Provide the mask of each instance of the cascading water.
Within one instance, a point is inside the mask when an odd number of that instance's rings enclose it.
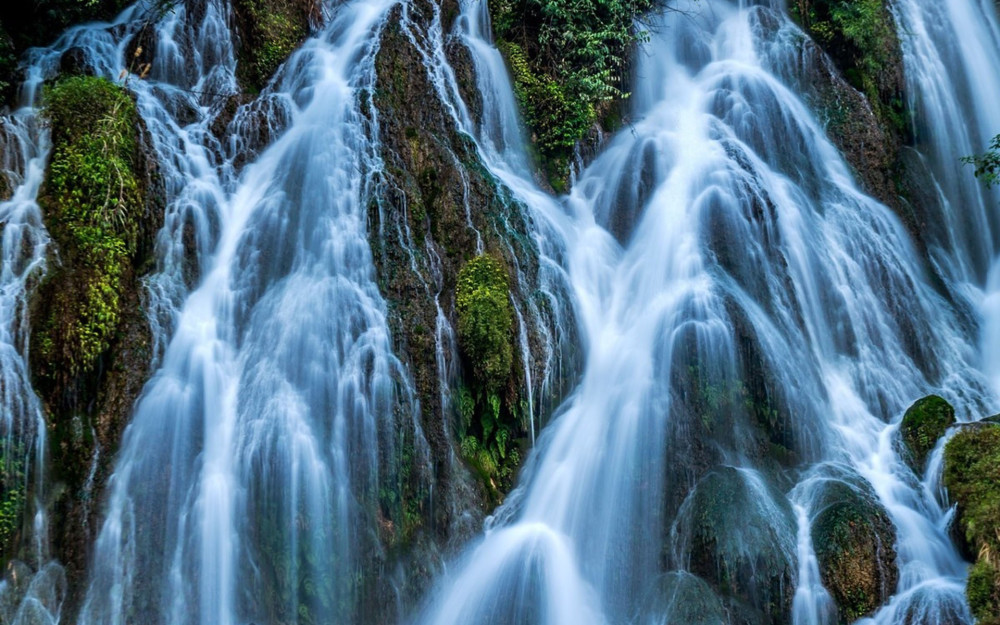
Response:
[[[370,149],[356,93],[371,83],[377,30],[392,3],[361,1],[336,6],[328,26],[290,59],[271,96],[285,100],[291,122],[284,134],[241,174],[231,193],[219,188],[219,238],[200,284],[183,304],[161,366],[141,397],[113,477],[108,516],[96,545],[91,586],[81,615],[82,623],[121,622],[131,613],[153,622],[217,624],[295,620],[323,622],[349,617],[360,589],[354,573],[372,539],[366,503],[375,499],[381,451],[391,454],[393,406],[409,397],[404,375],[390,350],[384,305],[373,281],[364,212]]]
[[[65,590],[65,579],[60,565],[49,561],[47,517],[45,507],[46,488],[44,470],[47,448],[45,423],[40,403],[30,384],[24,356],[27,342],[27,292],[30,283],[41,278],[45,265],[45,251],[48,240],[35,199],[43,179],[48,136],[38,123],[30,104],[2,118],[5,140],[2,154],[5,185],[14,190],[11,199],[0,204],[0,232],[2,236],[2,256],[0,260],[0,494],[7,519],[1,529],[5,540],[22,531],[33,538],[28,563],[10,562],[11,576],[0,584],[0,620],[9,623],[34,622],[57,622]],[[24,519],[21,526],[16,525],[18,516]]]
[[[159,159],[169,206],[157,244],[158,270],[147,282],[159,368],[138,403],[110,481],[106,516],[94,549],[90,585],[78,620],[82,623],[124,622],[135,618],[162,623],[322,622],[349,618],[360,592],[360,561],[378,546],[371,516],[381,471],[394,465],[396,433],[409,428],[415,464],[426,462],[406,377],[389,346],[385,306],[375,285],[365,229],[366,202],[377,166],[357,94],[371,87],[378,32],[393,2],[375,0],[337,5],[323,30],[296,52],[262,98],[238,111],[223,145],[209,127],[236,89],[229,8],[212,0],[192,10],[181,4],[156,24],[154,62],[145,79],[127,76]],[[71,47],[85,51],[87,67],[111,80],[119,77],[128,43],[143,24],[140,4],[125,12],[114,25],[96,24],[70,29],[52,48],[38,51],[29,61],[37,83],[54,75],[62,53]],[[33,228],[44,237],[34,200],[43,168],[43,151],[9,206],[13,216],[4,236],[12,240]],[[5,296],[23,303],[24,277],[44,256],[44,245],[34,245],[30,262],[4,263]],[[282,136],[239,174],[235,156],[245,158],[261,125],[282,125]],[[31,399],[32,393],[4,384],[5,390]]]
[[[748,610],[783,610],[796,625],[834,622],[833,600],[821,583],[811,531],[827,484],[836,482],[880,500],[896,528],[898,585],[874,622],[969,622],[963,591],[965,566],[949,539],[932,469],[922,484],[897,455],[893,421],[912,400],[934,389],[952,400],[967,419],[996,404],[967,330],[950,304],[931,288],[904,230],[887,209],[862,194],[810,112],[772,69],[792,65],[803,35],[781,15],[782,3],[678,2],[660,19],[639,54],[632,126],[615,136],[561,201],[537,188],[503,59],[490,42],[486,0],[466,0],[452,34],[471,53],[483,108],[477,119],[468,111],[447,58],[439,11],[426,31],[402,18],[437,92],[459,129],[474,138],[486,167],[535,218],[540,275],[561,338],[579,333],[586,355],[582,380],[540,435],[519,487],[430,598],[418,620],[430,623],[660,623],[684,620],[682,589],[698,588],[699,513],[707,492],[727,492],[740,507],[719,523],[728,533],[716,546],[726,558],[760,558],[776,569],[777,586],[758,578]],[[360,100],[375,87],[374,58],[393,0],[354,0],[330,6],[325,27],[293,55],[258,100],[240,108],[221,141],[210,127],[237,88],[227,3],[209,0],[195,12],[180,6],[156,24],[156,51],[148,79],[129,82],[159,158],[168,204],[157,246],[157,270],[147,281],[157,371],[143,392],[117,458],[79,623],[364,622],[355,611],[363,559],[378,547],[372,509],[400,427],[416,440],[418,462],[427,462],[407,375],[391,350],[385,305],[376,286],[365,221],[379,166],[372,114]],[[971,208],[930,235],[933,270],[984,310],[984,344],[1000,338],[995,266],[983,296],[976,293],[997,250],[995,198],[957,180],[954,158],[979,151],[1000,126],[990,105],[1000,93],[989,72],[999,57],[994,9],[970,0],[896,1],[923,159],[937,177],[942,216]],[[48,144],[30,107],[12,115],[5,169],[15,172],[15,194],[1,206],[4,266],[0,267],[0,379],[4,472],[16,461],[44,467],[44,421],[25,374],[24,293],[44,265],[46,238],[36,199]],[[95,72],[114,79],[141,24],[139,6],[109,24],[72,28],[50,49],[32,52],[26,98],[34,105],[41,80],[54,75],[63,51],[81,48]],[[58,622],[64,584],[45,549],[44,506],[37,505],[37,592],[28,592],[9,622]],[[524,317],[540,314],[517,308],[525,370],[530,414],[544,418],[559,338],[546,336],[544,380],[531,380]],[[443,406],[453,339],[438,301],[438,344]],[[253,146],[254,137],[281,135],[268,146]],[[1000,370],[983,349],[987,375]]]
[[[979,309],[982,319],[981,350],[984,370],[995,393],[1000,393],[1000,270],[1000,213],[997,208],[1000,198],[996,192],[988,192],[972,178],[971,168],[961,164],[960,157],[981,154],[1000,130],[1000,113],[995,105],[1000,81],[994,69],[1000,61],[1000,31],[994,6],[990,3],[958,1],[928,3],[900,0],[894,3],[902,40],[911,108],[916,111],[917,145],[939,196],[927,220],[930,238],[937,248],[930,253],[940,272],[952,281],[955,291]]]
[[[634,126],[615,137],[566,198],[570,224],[528,190],[518,196],[560,225],[588,352],[584,379],[540,441],[519,493],[495,525],[442,585],[421,618],[431,623],[672,621],[660,601],[648,601],[663,569],[691,567],[692,499],[677,508],[664,491],[685,487],[669,465],[682,465],[697,475],[699,461],[742,467],[733,478],[755,507],[740,510],[750,527],[734,524],[733,550],[769,549],[798,570],[785,578],[796,585],[793,618],[799,624],[831,621],[830,595],[820,587],[808,532],[820,478],[835,467],[834,480],[864,478],[885,506],[898,531],[899,584],[893,600],[874,617],[883,623],[968,621],[962,593],[964,566],[945,533],[946,512],[897,457],[890,422],[915,398],[937,388],[973,416],[994,402],[975,366],[975,355],[948,305],[929,288],[906,235],[889,211],[857,191],[844,164],[804,105],[766,69],[792,64],[802,35],[773,8],[721,2],[709,8],[681,2],[682,16],[668,14],[639,56]],[[459,25],[480,70],[495,87],[484,96],[484,122],[479,142],[496,174],[515,190],[533,187],[507,153],[519,148],[513,108],[508,84],[483,33],[488,33],[484,2],[468,2]],[[727,395],[726,387],[753,396],[754,377],[764,380],[767,414],[780,417],[783,443],[815,467],[787,497],[764,485],[771,465],[754,448],[753,421],[762,411],[741,401],[715,400],[712,430],[716,450],[691,451],[692,419],[707,418],[690,401],[693,394]],[[619,247],[606,231],[625,214],[625,247]],[[765,530],[798,527],[799,541]]]

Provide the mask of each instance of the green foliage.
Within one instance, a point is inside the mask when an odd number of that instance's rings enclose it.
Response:
[[[55,300],[46,303],[48,315],[32,340],[40,360],[49,364],[49,373],[73,376],[90,370],[99,356],[106,350],[120,318],[119,298],[124,274],[136,249],[144,198],[136,173],[139,118],[132,98],[121,88],[101,78],[76,76],[59,81],[45,92],[45,114],[51,126],[53,147],[45,186],[39,199],[50,231],[57,242],[65,268],[49,277],[52,281],[68,280],[64,288],[55,288]]]
[[[536,145],[554,182],[564,177],[573,146],[599,118],[601,108],[628,95],[621,87],[630,47],[646,35],[633,28],[634,20],[652,7],[655,0],[491,0],[490,8],[493,25],[499,48],[506,58],[514,80],[515,91]]]
[[[898,40],[895,33],[895,24],[891,12],[883,0],[796,0],[791,12],[817,41],[837,60],[849,82],[865,94],[879,117],[901,131],[906,122],[902,101],[894,94],[884,94],[888,80],[885,73],[893,69],[898,52]]]
[[[11,541],[16,535],[20,527],[25,500],[23,463],[22,459],[23,450],[16,446],[7,453],[0,456],[0,554],[4,554],[11,546]]]
[[[934,394],[916,401],[905,413],[900,428],[900,434],[907,451],[907,461],[918,474],[922,474],[928,455],[948,428],[955,422],[954,408],[944,399]]]
[[[983,154],[976,156],[967,156],[962,158],[961,161],[966,164],[972,164],[975,168],[974,175],[989,187],[993,186],[1000,183],[1000,135],[996,135],[992,140],[988,150]]]
[[[474,467],[497,499],[501,489],[509,484],[520,461],[520,454],[513,444],[518,430],[516,410],[503,400],[503,392],[509,384],[513,363],[513,314],[506,270],[502,262],[490,255],[485,254],[468,261],[458,274],[456,292],[457,329],[459,345],[472,371],[471,385],[458,388],[455,404],[460,418],[460,445],[463,456]]]

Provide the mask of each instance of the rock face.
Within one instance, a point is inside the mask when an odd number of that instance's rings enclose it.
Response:
[[[153,240],[162,220],[162,190],[143,124],[130,97],[122,88],[96,77],[74,76],[61,79],[47,92],[44,111],[52,127],[52,154],[39,200],[46,226],[53,239],[47,276],[34,292],[31,304],[31,369],[33,382],[49,417],[51,492],[58,493],[52,505],[54,551],[67,568],[67,578],[73,583],[83,582],[87,553],[97,527],[89,522],[95,517],[100,485],[104,484],[133,403],[148,375],[151,339],[143,308],[141,276],[151,268]],[[81,590],[71,584],[71,605],[73,593]]]
[[[708,582],[727,602],[736,622],[759,623],[782,623],[788,621],[795,582],[795,519],[786,498],[754,472],[727,467],[720,467],[708,473],[699,481],[682,506],[671,533],[677,563]]]
[[[856,76],[853,45],[850,54],[838,48],[835,42],[847,40],[840,22],[834,23],[829,20],[809,21],[810,12],[816,20],[817,13],[811,7],[821,4],[830,9],[825,1],[802,0],[788,3],[792,17],[797,18],[809,38],[790,33],[779,16],[769,9],[757,7],[752,17],[755,27],[770,40],[779,42],[791,36],[798,39],[800,50],[796,62],[771,69],[791,85],[811,107],[827,129],[827,135],[844,157],[864,190],[899,212],[903,212],[894,176],[903,130],[896,125],[895,118],[888,120],[880,113],[884,109],[881,92],[876,88],[870,93],[852,82],[851,76]],[[883,44],[888,51],[880,61],[888,67],[885,87],[891,111],[897,114],[902,90],[902,57],[894,31],[890,30]],[[892,27],[891,16],[887,26]]]
[[[436,7],[417,0],[404,11],[394,8],[380,34],[374,89],[361,95],[362,110],[376,139],[379,166],[372,177],[375,191],[368,207],[369,237],[380,291],[387,303],[395,353],[405,364],[414,382],[420,425],[429,447],[434,498],[429,498],[417,475],[411,474],[398,489],[398,496],[380,503],[381,540],[386,553],[374,555],[373,565],[385,571],[400,566],[420,568],[394,589],[383,576],[367,581],[362,593],[366,615],[395,610],[396,596],[411,602],[424,590],[436,558],[428,555],[456,546],[478,528],[483,517],[510,490],[529,440],[527,368],[536,384],[544,378],[546,336],[556,344],[569,343],[546,315],[540,301],[538,252],[529,234],[534,231],[528,214],[483,166],[472,139],[462,133],[437,96],[418,48],[425,40],[420,31],[431,23]],[[470,89],[476,79],[468,54],[453,41],[446,50],[462,89]],[[441,15],[457,16],[457,7],[446,2]],[[558,379],[552,385],[554,395],[561,393]],[[546,324],[545,338],[539,324]]]
[[[964,426],[946,445],[943,481],[951,498],[958,503],[957,522],[959,537],[965,544],[966,552],[977,560],[970,570],[966,592],[971,610],[980,625],[995,625],[1000,623],[1000,425],[990,422]]]
[[[312,23],[318,21],[321,5],[315,0],[234,0],[233,7],[236,19],[236,27],[240,40],[237,76],[245,90],[259,92],[278,67],[298,46],[308,35]]]
[[[895,547],[896,535],[895,529],[886,511],[868,485],[859,478],[851,481],[832,480],[824,482],[814,504],[811,535],[818,559],[822,582],[836,602],[841,623],[850,623],[873,613],[895,592],[898,576]]]
[[[917,475],[922,477],[928,456],[949,427],[955,423],[955,410],[944,398],[934,395],[919,399],[905,412],[900,428],[900,434],[905,450],[905,459]]]

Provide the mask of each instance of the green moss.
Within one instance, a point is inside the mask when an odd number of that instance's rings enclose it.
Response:
[[[16,447],[9,452],[0,456],[0,555],[8,555],[14,540],[21,526],[25,501],[24,476],[22,457],[22,450]]]
[[[895,79],[887,75],[898,68],[901,61],[899,43],[891,10],[884,0],[796,0],[790,12],[816,40],[836,60],[848,82],[866,95],[879,118],[898,131],[903,131],[906,122],[903,103],[898,93],[887,93]]]
[[[1000,513],[1000,426],[993,423],[966,427],[959,431],[946,445],[943,481],[950,495],[958,504],[957,524],[970,552],[977,555],[977,561],[970,571],[967,589],[969,604],[980,625],[995,625],[1000,622]]]
[[[458,389],[455,402],[460,416],[460,445],[463,456],[477,471],[495,497],[509,484],[520,461],[520,453],[515,444],[515,434],[518,430],[517,411],[504,393],[510,385],[513,362],[513,334],[514,318],[506,269],[500,260],[485,253],[472,259],[459,271],[456,288],[457,331],[459,346],[472,373],[470,384]]]
[[[136,248],[145,201],[137,174],[139,119],[133,99],[121,88],[101,78],[76,76],[59,81],[45,92],[45,114],[51,126],[53,148],[46,179],[39,201],[49,230],[58,245],[62,266],[48,275],[45,301],[41,302],[43,317],[34,324],[33,361],[41,364],[43,377],[74,376],[91,371],[100,355],[107,349],[121,317],[119,294]]]
[[[1000,554],[1000,426],[988,425],[977,427],[967,427],[958,432],[947,444],[945,450],[945,463],[943,481],[951,496],[959,505],[959,522],[965,538],[976,552],[984,546]]]
[[[822,492],[816,505],[818,511],[813,520],[811,533],[824,586],[829,590],[838,607],[841,623],[850,623],[873,613],[894,591],[898,574],[896,567],[894,545],[897,535],[886,511],[867,486],[832,480],[824,483]]]
[[[245,87],[252,91],[260,91],[281,64],[307,36],[309,31],[309,18],[313,4],[308,0],[237,0],[234,5],[238,15],[242,38],[237,73]]]
[[[490,393],[496,393],[508,379],[513,361],[512,337],[514,318],[506,270],[503,264],[492,256],[485,254],[471,260],[459,271],[456,288],[457,331],[460,346],[470,362],[476,382]]]
[[[944,399],[934,394],[916,401],[906,412],[900,427],[900,435],[906,449],[906,460],[918,475],[922,475],[929,454],[946,431],[955,421],[954,408]]]
[[[1000,569],[986,558],[981,558],[970,568],[967,586],[967,596],[970,608],[979,625],[997,625],[1000,621]]]

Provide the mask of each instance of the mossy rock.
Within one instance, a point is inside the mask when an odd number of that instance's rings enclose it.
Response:
[[[512,345],[514,318],[506,269],[498,259],[485,253],[471,260],[458,272],[456,288],[457,333],[460,347],[468,359],[477,383],[490,392],[497,392],[508,379],[513,362],[513,349]]]
[[[890,4],[885,0],[793,0],[790,4],[790,13],[831,57],[849,83],[867,96],[876,114],[884,125],[898,133],[905,132],[902,91],[904,85],[901,47]]]
[[[686,625],[719,625],[729,622],[724,605],[718,596],[705,581],[687,571],[672,571],[657,577],[643,600],[639,618],[634,621],[638,625],[663,625],[667,623],[682,623]]]
[[[966,592],[970,608],[979,625],[995,625],[1000,624],[1000,568],[987,558],[981,558],[970,568]]]
[[[917,475],[922,477],[928,456],[949,427],[955,423],[955,409],[945,400],[936,394],[919,399],[906,411],[900,426],[900,436],[905,449],[904,458]]]
[[[1000,472],[1000,424],[974,424],[960,429],[945,447],[943,482],[951,497],[958,505],[958,523],[962,536],[973,554],[985,547],[1000,554]]]
[[[895,592],[898,579],[895,547],[896,531],[885,509],[867,484],[860,480],[850,482],[831,479],[822,483],[820,492],[815,500],[811,529],[811,535],[819,563],[821,578],[837,605],[841,623],[850,623],[871,614]]]
[[[969,604],[980,625],[997,625],[1000,621],[1000,425],[992,422],[981,422],[963,427],[946,445],[943,481],[951,497],[957,504],[957,534],[966,553],[977,559],[970,572],[966,591]]]
[[[44,114],[51,127],[52,153],[39,199],[45,223],[57,246],[60,264],[50,271],[35,300],[32,323],[32,368],[36,381],[44,387],[90,373],[108,347],[122,316],[120,296],[132,270],[131,261],[137,250],[146,207],[146,188],[141,174],[143,157],[140,153],[141,122],[133,100],[124,89],[100,77],[71,76],[56,83],[45,91]]]
[[[758,614],[747,618],[768,623],[787,622],[794,592],[796,522],[788,500],[758,473],[729,467],[721,467],[705,474],[682,505],[671,533],[680,564],[706,581],[740,611],[752,610]]]
[[[237,29],[240,35],[240,44],[238,52],[237,77],[245,89],[256,92],[262,89],[277,69],[310,33],[311,21],[318,19],[320,5],[314,0],[234,0],[233,5],[237,20]]]

